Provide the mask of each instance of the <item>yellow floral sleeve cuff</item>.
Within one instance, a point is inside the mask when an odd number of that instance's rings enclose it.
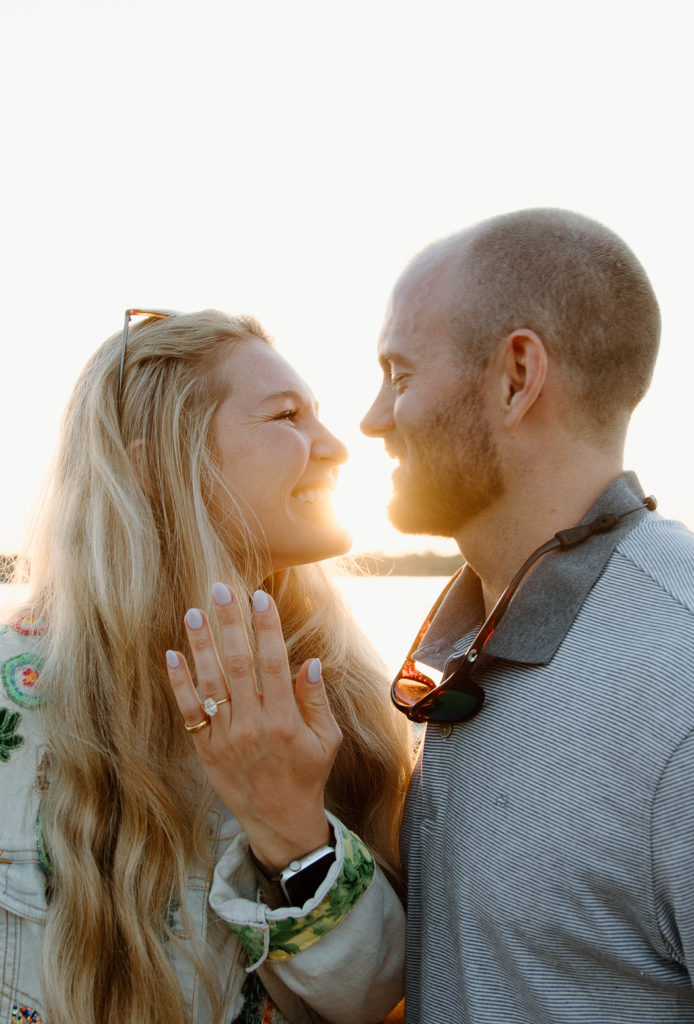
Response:
[[[230,923],[230,927],[255,963],[267,957],[270,961],[283,961],[305,950],[339,924],[347,915],[372,882],[375,870],[374,858],[362,841],[340,823],[336,822],[341,832],[343,847],[343,861],[340,872],[321,902],[304,916],[273,919],[268,915],[265,922],[269,927],[269,947],[265,946],[268,939],[256,928]]]

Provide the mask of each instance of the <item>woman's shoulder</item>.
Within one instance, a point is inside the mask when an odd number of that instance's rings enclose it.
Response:
[[[26,844],[26,831],[33,831],[42,783],[47,778],[47,760],[41,726],[39,679],[43,667],[42,638],[45,631],[41,623],[26,614],[0,627],[0,794],[0,847],[7,849]]]
[[[0,625],[0,675],[3,687],[0,697],[3,703],[9,702],[19,708],[32,710],[39,706],[38,680],[44,661],[43,653],[44,639],[46,631],[44,622],[26,611],[8,622]]]

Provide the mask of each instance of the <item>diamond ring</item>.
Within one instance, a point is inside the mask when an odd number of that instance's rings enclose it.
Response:
[[[217,700],[209,697],[202,703],[202,707],[205,712],[210,718],[217,714],[219,706],[227,702],[231,699],[227,697]]]

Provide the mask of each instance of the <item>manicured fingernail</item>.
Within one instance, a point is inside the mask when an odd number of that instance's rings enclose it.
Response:
[[[310,661],[308,668],[307,677],[309,682],[314,684],[319,682],[321,678],[321,663],[319,658],[315,658]]]
[[[232,596],[228,587],[224,584],[220,582],[214,582],[212,589],[212,595],[214,600],[217,604],[222,606],[230,604],[232,600]]]
[[[178,667],[180,663],[179,658],[176,652],[172,650],[166,650],[166,658],[167,664],[170,668],[174,668]]]
[[[198,629],[202,627],[203,623],[203,618],[201,613],[196,607],[188,610],[185,617],[188,625],[191,629]]]
[[[268,596],[263,590],[256,590],[252,596],[253,607],[256,612],[262,612],[267,611],[269,604]]]

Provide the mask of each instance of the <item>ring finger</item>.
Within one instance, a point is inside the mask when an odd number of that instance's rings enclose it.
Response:
[[[197,733],[205,729],[210,723],[210,719],[203,709],[194,686],[186,661],[180,653],[169,649],[166,653],[167,671],[177,704],[184,720],[184,726],[188,732]]]

